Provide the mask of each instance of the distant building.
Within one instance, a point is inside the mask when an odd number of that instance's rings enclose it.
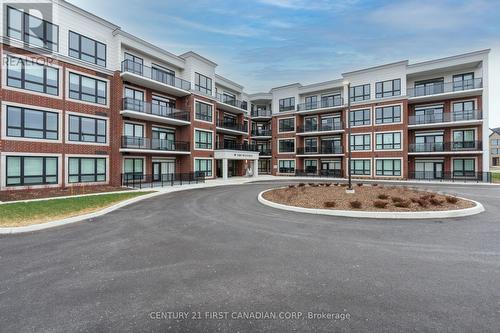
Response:
[[[494,167],[499,167],[500,165],[500,127],[492,129],[491,128],[492,132],[489,137],[490,142],[491,154],[491,166]]]

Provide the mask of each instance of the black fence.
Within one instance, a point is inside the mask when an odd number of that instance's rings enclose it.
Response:
[[[409,144],[409,152],[440,152],[463,151],[478,151],[482,150],[482,141],[457,141],[453,142],[433,142],[427,143]]]
[[[321,170],[307,169],[303,170],[297,169],[295,171],[295,176],[306,177],[315,177],[334,178],[343,178],[343,170]]]
[[[413,180],[436,181],[466,182],[475,182],[477,183],[481,182],[490,183],[492,182],[491,172],[471,172],[465,171],[443,172],[428,172],[422,171],[420,172],[409,172],[408,179]]]
[[[314,155],[343,154],[343,147],[341,146],[321,146],[319,147],[297,147],[297,155]]]
[[[258,151],[258,149],[257,145],[244,143],[236,143],[228,141],[224,141],[226,142],[217,142],[216,145],[216,149],[218,150],[222,150],[226,149],[228,150],[247,151]]]
[[[148,188],[170,186],[203,183],[205,182],[205,172],[191,172],[189,173],[181,173],[161,174],[157,174],[127,173],[122,174],[122,186],[141,189],[144,188]]]

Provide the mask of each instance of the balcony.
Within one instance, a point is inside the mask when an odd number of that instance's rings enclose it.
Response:
[[[482,141],[463,141],[458,142],[436,142],[417,144],[409,144],[409,154],[440,154],[444,153],[459,154],[482,153]]]
[[[409,128],[420,128],[425,127],[429,128],[436,127],[449,127],[458,125],[473,123],[481,123],[483,118],[482,116],[482,112],[478,110],[469,110],[471,111],[460,112],[428,114],[427,115],[409,116]]]
[[[190,143],[183,141],[178,141],[155,139],[146,138],[140,137],[126,136],[122,136],[120,153],[121,152],[154,153],[159,154],[190,154]]]
[[[280,106],[279,108],[279,112],[282,112],[295,111],[295,106],[293,105],[291,106]]]
[[[138,119],[174,125],[190,125],[190,113],[186,111],[180,110],[173,108],[150,103],[130,98],[123,98],[122,103],[122,111],[119,112],[123,116]]]
[[[272,130],[270,129],[253,129],[251,132],[251,136],[254,137],[267,138],[271,138],[272,136]]]
[[[332,99],[328,99],[311,103],[302,103],[297,105],[297,111],[303,113],[313,112],[318,111],[329,111],[335,109],[341,109],[343,106],[343,98],[341,97],[337,97]]]
[[[270,149],[260,149],[258,150],[261,157],[271,157],[272,155],[272,150]]]
[[[434,172],[419,171],[415,172],[408,172],[408,179],[417,180],[428,181],[432,181],[471,182],[477,183],[481,182],[490,183],[492,182],[491,172],[457,171],[451,172],[450,171],[444,172]]]
[[[301,136],[310,135],[324,135],[338,133],[343,132],[344,130],[342,122],[336,122],[338,123],[328,124],[321,124],[305,126],[298,126],[296,130],[297,131],[297,135],[303,135]]]
[[[483,83],[482,78],[450,82],[429,84],[424,86],[414,87],[407,88],[407,95],[411,103],[412,102],[422,102],[438,100],[443,98],[452,97],[468,97],[476,95],[478,90],[483,88]]]
[[[297,150],[296,155],[299,156],[299,155],[306,156],[327,155],[343,155],[343,147],[341,146],[323,146],[321,147],[298,147]]]
[[[219,102],[217,107],[219,109],[234,113],[240,114],[245,113],[247,112],[248,104],[246,101],[241,101],[227,96],[219,93],[217,93],[216,96],[216,100]]]
[[[221,120],[218,120],[216,124],[218,132],[230,134],[247,135],[248,135],[248,126],[244,124],[238,124],[233,122],[229,122]]]
[[[174,75],[158,68],[153,68],[145,66],[139,63],[134,62],[131,60],[124,60],[121,65],[121,76],[123,80],[145,87],[166,93],[178,97],[190,95],[191,83],[187,81],[174,76]]]
[[[230,150],[243,151],[247,151],[258,152],[258,148],[257,145],[250,144],[244,143],[243,144],[225,141],[226,142],[217,142],[216,146],[216,150]]]
[[[251,112],[251,116],[254,120],[265,119],[270,119],[272,116],[272,111],[270,110],[252,110]]]

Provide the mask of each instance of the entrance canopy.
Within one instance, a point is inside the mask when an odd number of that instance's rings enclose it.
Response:
[[[253,160],[252,167],[252,173],[254,177],[258,176],[258,167],[259,151],[246,151],[224,150],[216,150],[214,154],[214,158],[223,161],[222,165],[222,169],[223,179],[228,179],[228,160]]]

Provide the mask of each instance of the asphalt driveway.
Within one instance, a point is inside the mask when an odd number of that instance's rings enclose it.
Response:
[[[70,331],[127,332],[153,331],[228,332],[331,332],[336,331],[377,332],[437,331],[442,332],[498,332],[500,328],[500,187],[476,186],[436,186],[440,189],[481,201],[487,212],[471,217],[441,220],[387,221],[326,217],[287,212],[260,205],[255,198],[260,191],[279,185],[275,182],[192,190],[168,194],[136,203],[99,218],[32,234],[0,236],[0,332],[66,332]],[[327,318],[325,314],[342,315],[344,319]],[[308,312],[324,317],[308,319]],[[179,312],[187,312],[188,319],[181,318]],[[258,319],[265,314],[278,318]],[[246,320],[240,316],[258,317]]]

